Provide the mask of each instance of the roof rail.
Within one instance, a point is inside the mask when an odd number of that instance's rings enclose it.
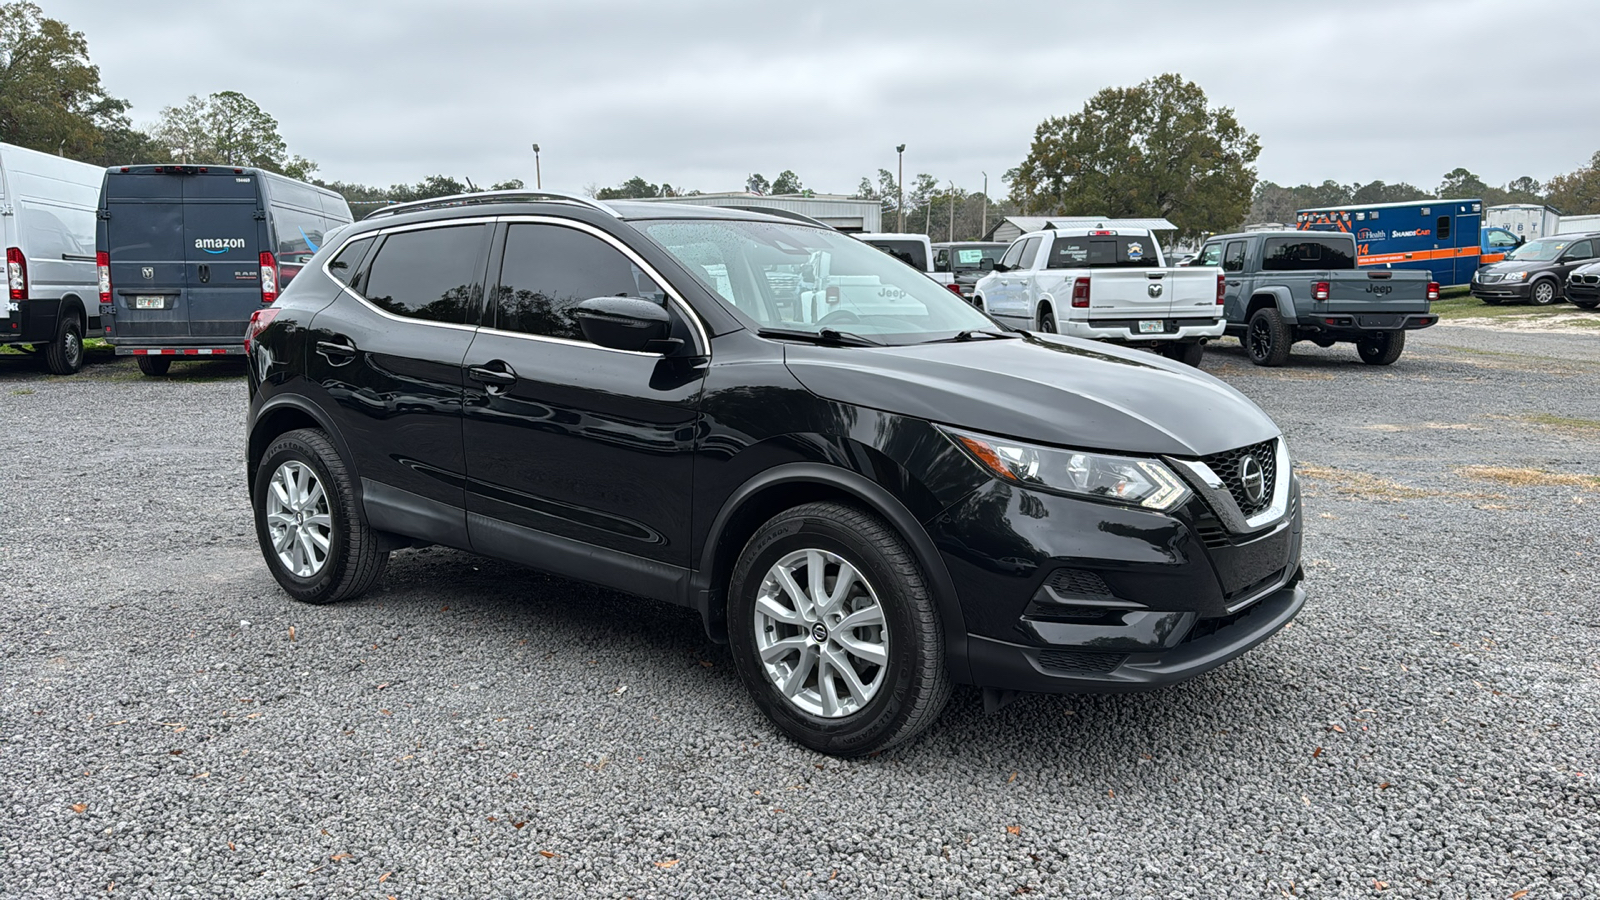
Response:
[[[773,207],[753,206],[718,205],[713,208],[719,208],[738,211],[754,212],[797,221],[816,226],[832,229],[834,227],[812,217],[793,211]]]
[[[544,202],[548,201],[565,202],[586,206],[614,217],[622,218],[617,212],[599,201],[578,195],[559,192],[516,190],[487,191],[447,196],[394,204],[380,208],[369,213],[362,218],[368,219],[429,209],[508,202]]]

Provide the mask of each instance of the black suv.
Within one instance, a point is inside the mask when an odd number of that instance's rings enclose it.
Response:
[[[953,682],[981,685],[992,707],[1019,691],[1119,691],[1171,683],[1214,668],[1273,635],[1303,606],[1299,490],[1279,428],[1249,400],[1216,379],[1153,356],[1074,339],[1009,331],[923,275],[845,234],[759,213],[521,192],[460,197],[389,208],[332,235],[281,297],[251,322],[248,472],[259,541],[272,574],[294,598],[319,604],[357,596],[381,575],[390,551],[431,543],[461,548],[696,609],[713,639],[725,640],[754,701],[793,739],[827,753],[858,756],[910,739],[937,718]]]
[[[1524,301],[1534,305],[1548,305],[1563,297],[1568,273],[1600,257],[1600,232],[1556,235],[1527,242],[1508,252],[1503,261],[1481,267],[1474,273],[1470,286],[1470,293],[1488,305],[1496,305],[1508,301]]]

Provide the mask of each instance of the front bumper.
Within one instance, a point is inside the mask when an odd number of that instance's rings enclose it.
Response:
[[[1502,300],[1525,300],[1530,296],[1531,279],[1520,282],[1498,282],[1487,284],[1479,282],[1475,276],[1469,287],[1471,296],[1478,298],[1488,298]]]
[[[1048,693],[1084,692],[1099,693],[1145,690],[1182,682],[1218,667],[1257,646],[1287,625],[1304,605],[1307,595],[1298,570],[1292,582],[1215,626],[1191,627],[1183,639],[1171,649],[1130,653],[1095,651],[1062,651],[1010,643],[978,635],[968,635],[968,660],[975,684],[1003,690]]]
[[[1183,341],[1223,337],[1226,326],[1224,319],[1181,319],[1152,317],[1145,319],[1112,319],[1092,321],[1078,321],[1068,320],[1059,322],[1061,333],[1073,337],[1123,343],[1141,343]],[[1165,330],[1157,333],[1139,333],[1139,321],[1164,320]]]

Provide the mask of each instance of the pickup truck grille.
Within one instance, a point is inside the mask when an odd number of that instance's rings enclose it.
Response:
[[[1202,461],[1221,479],[1245,517],[1253,515],[1269,506],[1274,493],[1276,478],[1276,439],[1253,445],[1204,457]],[[1264,488],[1260,501],[1252,503],[1248,497],[1240,472],[1241,464],[1248,455],[1261,465],[1264,476]]]

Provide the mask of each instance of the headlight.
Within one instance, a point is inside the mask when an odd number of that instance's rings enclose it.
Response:
[[[1164,511],[1175,508],[1187,499],[1190,493],[1186,485],[1166,466],[1157,460],[1107,455],[1039,446],[951,429],[943,429],[947,435],[982,467],[1004,481],[1042,490]]]
[[[1528,274],[1526,271],[1512,272],[1504,273],[1503,277],[1503,281],[1510,282],[1517,282],[1525,280]]]

